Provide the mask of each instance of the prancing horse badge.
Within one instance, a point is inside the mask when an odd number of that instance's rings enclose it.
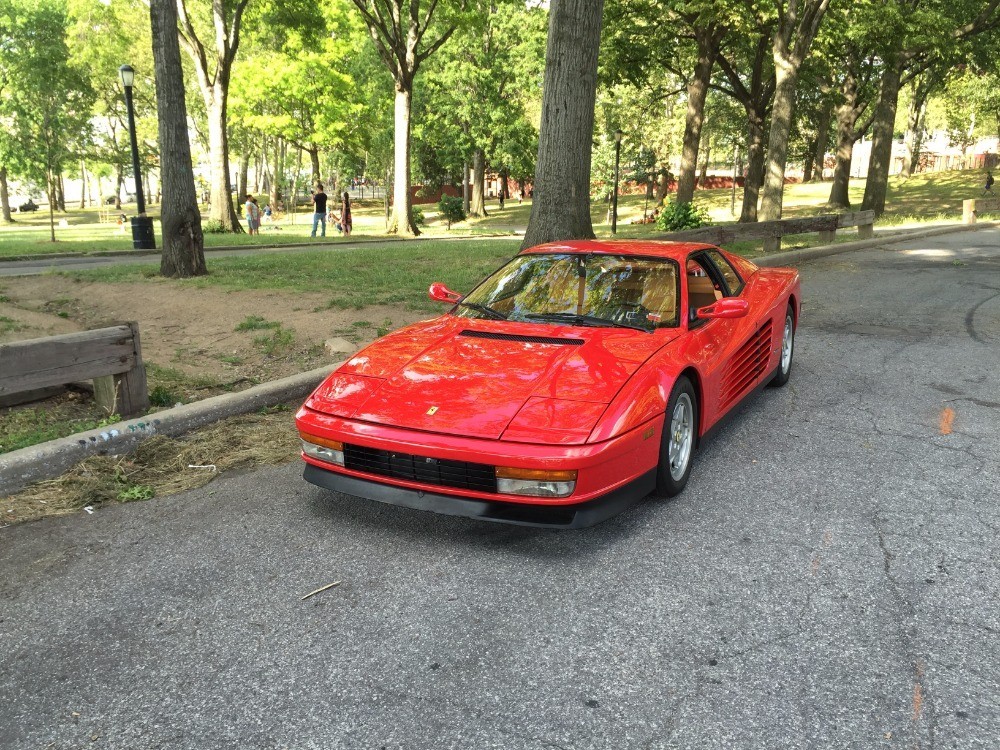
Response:
[[[431,406],[426,413],[428,415],[434,415],[438,410],[438,406]]]

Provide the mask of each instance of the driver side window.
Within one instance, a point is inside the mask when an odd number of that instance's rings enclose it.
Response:
[[[687,275],[689,322],[693,325],[705,322],[697,318],[696,311],[700,308],[713,304],[724,296],[723,288],[713,277],[708,264],[702,257],[693,256],[688,258],[686,267]]]

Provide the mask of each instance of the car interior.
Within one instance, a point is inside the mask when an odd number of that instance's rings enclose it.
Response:
[[[705,307],[713,304],[724,296],[719,284],[714,281],[706,268],[696,257],[688,258],[687,265],[689,320],[693,322],[698,320],[696,313],[699,308]]]

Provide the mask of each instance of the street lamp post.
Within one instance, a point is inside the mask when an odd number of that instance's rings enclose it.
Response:
[[[136,191],[137,209],[138,215],[131,218],[133,242],[133,249],[156,249],[152,219],[146,216],[145,204],[136,134],[132,90],[134,79],[134,69],[128,64],[120,66],[119,71],[124,90],[132,157],[133,169]]]
[[[619,180],[620,149],[623,136],[623,131],[619,129],[614,133],[616,143],[615,152],[614,187],[612,209],[611,233],[616,235],[617,227],[617,212],[618,202]]]

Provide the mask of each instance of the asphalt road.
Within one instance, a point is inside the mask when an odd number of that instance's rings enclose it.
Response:
[[[805,305],[790,385],[763,393],[699,454],[687,491],[672,501],[654,499],[597,527],[573,533],[526,529],[434,516],[327,493],[302,482],[298,464],[229,476],[197,492],[0,530],[0,748],[292,748],[654,748],[997,748],[1000,738],[1000,617],[997,532],[1000,516],[1000,230],[984,230],[932,238],[803,264]],[[301,596],[333,580],[342,584],[303,601]]]

